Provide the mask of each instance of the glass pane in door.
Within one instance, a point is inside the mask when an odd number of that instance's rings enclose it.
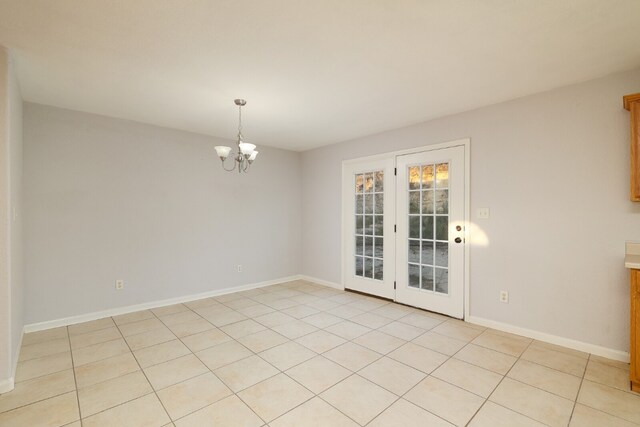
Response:
[[[355,222],[355,265],[354,272],[356,276],[382,281],[384,270],[383,254],[384,214],[384,171],[379,170],[354,175],[355,189],[355,210],[354,214]]]
[[[449,222],[449,163],[436,163],[408,167],[408,235],[408,260],[409,286],[426,291],[444,294],[449,294],[448,274],[449,262],[448,234]]]

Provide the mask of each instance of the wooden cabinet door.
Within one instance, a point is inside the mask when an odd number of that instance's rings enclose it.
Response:
[[[640,270],[635,270],[631,270],[631,320],[630,359],[630,373],[631,387],[633,391],[640,392]]]

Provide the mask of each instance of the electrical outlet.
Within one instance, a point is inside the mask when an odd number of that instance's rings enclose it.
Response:
[[[482,219],[486,219],[490,218],[490,209],[488,208],[478,208],[476,214],[477,218]]]
[[[240,273],[242,272],[242,265],[237,265],[237,272]]]
[[[507,303],[508,303],[509,299],[509,295],[507,291],[500,291],[500,302]]]
[[[116,290],[122,290],[124,287],[124,281],[122,280],[116,280],[115,285]]]

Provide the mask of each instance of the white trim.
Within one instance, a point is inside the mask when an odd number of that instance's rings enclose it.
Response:
[[[365,161],[381,160],[393,156],[396,161],[398,156],[460,146],[464,146],[465,165],[464,204],[465,202],[464,223],[466,224],[465,231],[464,289],[464,319],[470,318],[470,240],[471,208],[470,203],[471,189],[471,138],[467,137],[445,142],[438,143],[407,149],[382,153],[369,156],[347,159],[342,161],[342,171],[341,182],[344,182],[344,166]],[[343,206],[341,206],[341,277],[344,284],[345,270],[345,226],[344,221]],[[345,195],[342,194],[341,200],[344,205]]]
[[[388,256],[384,256],[385,262],[383,280],[355,276],[353,272],[355,267],[353,245],[353,237],[356,233],[354,220],[355,216],[354,175],[376,171],[384,171],[384,189],[383,193],[384,205],[388,208],[384,212],[383,229],[386,236],[394,235],[395,210],[388,209],[389,206],[395,207],[395,157],[388,156],[374,160],[353,161],[342,164],[341,203],[341,279],[345,289],[349,289],[389,299],[395,299],[395,290],[394,283],[396,279],[395,268],[395,257],[393,262],[388,262]],[[395,239],[385,238],[383,246],[384,254],[395,254]]]
[[[0,394],[8,392],[14,389],[15,384],[14,383],[14,377],[11,377],[11,378],[0,380]]]
[[[474,324],[495,329],[501,331],[515,334],[580,351],[627,363],[629,363],[630,357],[629,353],[622,351],[596,345],[563,337],[537,331],[508,324],[475,316],[468,316],[467,321]]]
[[[17,367],[20,353],[25,332],[24,327],[23,328],[19,341],[16,354],[12,364],[12,371],[13,376],[7,379],[0,380],[0,394],[8,392],[14,389],[15,385],[15,376],[17,371]]]
[[[344,285],[340,284],[322,279],[309,276],[305,275],[299,275],[299,280],[303,280],[311,282],[317,284],[340,290],[344,290]]]
[[[377,160],[387,158],[390,156],[397,156],[409,154],[413,154],[421,152],[453,147],[456,146],[463,146],[467,147],[470,143],[471,139],[468,137],[455,140],[438,143],[401,150],[386,152],[369,156],[347,159],[342,161],[343,164],[357,163],[365,161]]]
[[[465,251],[466,243],[456,244],[453,240],[463,241],[467,227],[465,204],[465,146],[457,145],[453,147],[426,151],[397,157],[396,195],[397,227],[395,238],[399,243],[399,249],[396,253],[397,279],[396,301],[459,319],[464,319],[465,297]],[[449,233],[446,239],[449,249],[446,264],[449,284],[447,292],[441,294],[435,290],[426,292],[409,286],[411,263],[407,246],[410,236],[409,224],[410,214],[409,203],[411,192],[409,169],[415,166],[419,168],[429,164],[433,165],[442,163],[449,164],[449,174],[448,185],[449,191],[447,216],[445,217]],[[423,258],[417,262],[434,265],[433,259],[427,262]],[[437,241],[442,236],[429,237]],[[436,269],[433,273],[437,275],[441,270]],[[455,226],[461,226],[457,232]],[[418,188],[422,188],[418,182]]]
[[[465,228],[464,233],[465,244],[464,248],[464,319],[468,319],[470,316],[470,251],[471,241],[470,237],[471,209],[470,205],[471,187],[471,139],[469,138],[464,142],[465,172],[464,199],[465,206],[464,217]]]
[[[20,354],[22,347],[23,340],[25,332],[25,327],[23,326],[18,344],[17,350],[16,352],[15,359],[13,362],[12,372],[15,379],[18,363],[20,358]]]
[[[112,309],[33,324],[25,325],[21,338],[20,349],[24,334],[32,332],[94,320],[102,318],[180,303],[247,290],[259,288],[297,280],[303,280],[343,291],[345,287],[341,284],[306,275],[294,275],[277,279],[196,294]],[[630,358],[629,353],[563,337],[537,331],[500,322],[475,316],[467,316],[465,321],[478,325],[535,339],[557,345],[628,363]],[[0,381],[0,393],[5,393],[14,389],[14,376]]]
[[[340,231],[340,263],[341,261],[340,279],[342,283],[337,289],[347,289],[344,287],[345,281],[345,273],[346,269],[345,260],[346,253],[345,246],[345,217],[344,213],[345,205],[345,196],[343,188],[345,177],[345,161],[343,161],[341,165],[341,174],[340,187],[341,195],[340,202],[341,200],[340,209],[341,228]],[[318,281],[322,281],[322,279],[312,278],[316,280],[316,283],[320,283]]]
[[[53,320],[25,325],[24,329],[24,333],[28,333],[62,326],[66,326],[118,315],[149,309],[155,308],[207,298],[242,291],[264,287],[301,279],[299,275],[290,276],[256,283],[214,290],[202,293],[178,297],[156,301],[133,305],[84,314]]]

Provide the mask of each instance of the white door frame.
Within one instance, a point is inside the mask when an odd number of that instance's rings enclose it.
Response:
[[[342,161],[342,170],[341,183],[344,182],[345,169],[344,165],[366,161],[373,161],[391,157],[395,158],[400,155],[413,154],[428,151],[459,146],[463,146],[465,157],[464,171],[465,175],[464,190],[464,201],[465,205],[464,210],[464,236],[465,240],[464,251],[464,320],[468,320],[470,313],[470,231],[470,191],[471,179],[470,160],[471,138],[460,139],[402,150],[388,152],[380,154],[345,160]],[[345,228],[343,210],[346,203],[346,197],[352,197],[342,190],[341,217],[341,266],[342,288],[345,289],[346,277],[345,258],[346,244],[351,241],[349,236],[345,236]]]
[[[394,233],[395,217],[395,200],[391,198],[395,193],[394,189],[396,184],[394,173],[395,161],[393,157],[355,162],[343,163],[343,177],[348,174],[342,184],[342,194],[353,194],[355,183],[354,178],[356,174],[361,174],[373,171],[383,171],[384,189],[383,197],[384,203],[383,239],[384,243],[383,254],[395,254],[395,237]],[[344,270],[342,275],[344,289],[349,283],[349,289],[372,294],[385,298],[395,299],[395,290],[394,283],[396,278],[395,269],[395,263],[384,262],[383,275],[383,280],[371,278],[354,276],[349,277],[346,271],[354,272],[354,256],[349,256],[346,260],[342,260]],[[350,253],[349,248],[353,248],[355,232],[354,226],[355,197],[344,197],[342,207],[343,224],[341,233],[351,235],[351,239],[343,238],[342,254]],[[350,224],[343,222],[347,220]]]

